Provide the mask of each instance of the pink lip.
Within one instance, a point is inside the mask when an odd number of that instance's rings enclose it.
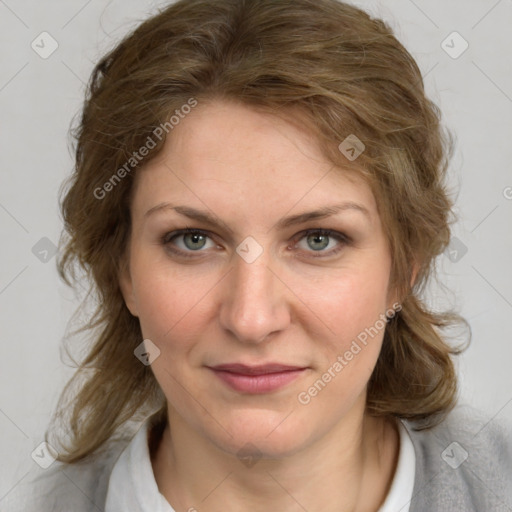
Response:
[[[237,391],[242,392],[257,394],[267,393],[279,389],[299,377],[307,368],[272,363],[272,364],[253,366],[248,366],[240,364],[227,364],[215,366],[210,368],[222,381]]]

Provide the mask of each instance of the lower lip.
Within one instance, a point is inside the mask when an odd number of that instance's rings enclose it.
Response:
[[[274,391],[283,387],[299,377],[307,369],[303,369],[258,375],[246,375],[212,369],[213,372],[224,382],[233,389],[240,392],[259,394],[268,393]]]

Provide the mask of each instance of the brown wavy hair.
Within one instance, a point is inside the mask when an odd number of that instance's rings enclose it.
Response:
[[[388,25],[353,6],[334,0],[180,0],[143,22],[97,63],[90,78],[80,121],[74,129],[76,168],[61,190],[61,211],[65,225],[57,262],[60,275],[71,287],[86,278],[91,286],[83,306],[93,302],[95,309],[76,332],[89,332],[84,355],[61,397],[51,423],[59,421],[67,431],[55,441],[47,439],[53,446],[60,445],[59,460],[71,463],[89,456],[125,430],[130,421],[141,421],[153,412],[165,420],[166,400],[149,366],[142,365],[132,351],[143,341],[139,321],[127,309],[117,280],[125,260],[131,226],[129,209],[134,173],[162,150],[164,136],[141,162],[132,160],[134,154],[176,110],[194,99],[199,104],[216,100],[236,101],[271,114],[297,119],[297,111],[333,164],[347,167],[347,159],[337,147],[349,134],[355,134],[366,147],[355,163],[374,193],[392,254],[391,284],[398,290],[402,309],[386,326],[382,350],[368,385],[367,410],[372,415],[423,420],[418,428],[430,428],[441,421],[456,403],[457,381],[451,356],[464,350],[449,343],[444,329],[466,321],[453,311],[434,312],[421,297],[435,271],[435,259],[449,244],[453,202],[446,186],[446,174],[454,140],[442,126],[439,108],[426,97],[421,73],[414,59],[395,37]],[[113,181],[113,174],[124,167],[121,179]],[[412,284],[414,263],[419,269]]]

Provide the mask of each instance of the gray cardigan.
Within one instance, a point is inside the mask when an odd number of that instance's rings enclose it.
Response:
[[[413,497],[410,506],[410,512],[512,512],[512,426],[496,419],[487,418],[472,408],[459,406],[438,426],[426,431],[415,431],[414,427],[419,425],[409,421],[403,421],[412,439],[416,456],[416,467]],[[46,470],[37,467],[8,493],[0,502],[0,512],[103,512],[110,473],[115,462],[129,439],[110,442],[108,448],[88,461],[70,465],[55,463]]]

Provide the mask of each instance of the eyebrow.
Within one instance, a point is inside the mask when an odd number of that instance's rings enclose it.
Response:
[[[296,225],[305,223],[309,221],[326,218],[344,211],[356,211],[361,213],[370,219],[371,215],[368,209],[361,204],[349,201],[340,204],[330,205],[311,211],[285,217],[278,221],[274,227],[281,230]],[[160,203],[147,211],[143,216],[146,218],[156,213],[170,210],[175,211],[180,214],[194,220],[215,226],[222,225],[228,233],[233,234],[233,230],[226,225],[223,221],[218,222],[217,218],[206,211],[193,208],[188,206],[174,205],[170,203]]]

